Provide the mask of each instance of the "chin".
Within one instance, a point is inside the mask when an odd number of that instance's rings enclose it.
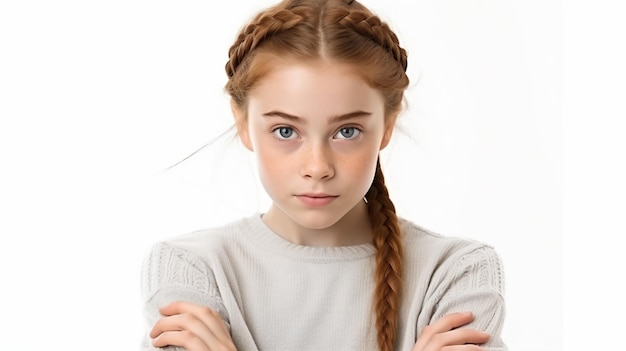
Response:
[[[336,224],[344,216],[338,216],[337,213],[324,213],[323,211],[297,214],[290,216],[293,221],[302,227],[313,230],[321,230],[329,228]]]

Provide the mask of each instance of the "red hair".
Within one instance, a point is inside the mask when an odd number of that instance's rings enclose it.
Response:
[[[229,50],[229,59],[225,67],[228,79],[225,89],[242,111],[246,111],[248,93],[270,68],[271,59],[277,57],[301,60],[326,60],[353,65],[359,69],[368,84],[382,93],[385,105],[385,115],[388,120],[394,118],[401,109],[405,90],[410,82],[406,75],[407,61],[406,51],[399,46],[398,39],[390,27],[357,1],[341,0],[286,0],[257,14],[240,32],[236,40]],[[394,349],[398,325],[402,286],[403,256],[401,233],[394,205],[390,199],[381,168],[378,162],[373,182],[365,197],[368,204],[368,212],[374,235],[373,244],[377,248],[375,278],[376,289],[373,304],[376,319],[377,340],[380,351],[390,351]]]

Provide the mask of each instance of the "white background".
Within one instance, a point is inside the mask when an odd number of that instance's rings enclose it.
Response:
[[[254,166],[230,133],[176,167],[164,170],[227,130],[232,123],[224,88],[226,53],[240,26],[257,10],[271,1],[233,0],[219,3],[206,1],[63,1],[0,1],[0,248],[1,297],[0,340],[3,350],[85,350],[136,349],[144,327],[138,274],[144,254],[158,240],[220,223],[263,209],[267,202],[254,177]],[[567,349],[582,349],[589,329],[605,323],[586,302],[587,293],[607,286],[605,298],[593,301],[600,309],[617,308],[611,275],[568,259],[597,246],[593,241],[616,230],[605,221],[576,223],[606,205],[596,191],[583,191],[578,182],[590,168],[603,169],[587,143],[564,154],[563,111],[579,116],[577,107],[564,108],[564,82],[572,85],[565,97],[575,105],[598,93],[596,89],[582,91],[586,79],[596,79],[588,70],[605,68],[602,63],[568,66],[568,80],[564,80],[564,44],[577,53],[587,53],[581,44],[597,43],[586,27],[563,39],[564,11],[559,1],[500,1],[486,0],[364,1],[395,29],[409,54],[408,110],[403,114],[393,144],[383,153],[387,182],[400,214],[441,234],[470,237],[488,242],[498,250],[505,264],[507,312],[504,337],[512,350],[564,350],[566,334]],[[578,141],[598,124],[574,120],[565,140]],[[613,21],[591,16],[607,32],[614,33]],[[572,256],[564,256],[564,228],[568,234]],[[564,183],[564,160],[576,178]],[[607,181],[618,179],[622,168],[612,168]],[[572,190],[566,199],[581,200],[564,206],[564,186]],[[604,266],[615,265],[610,254],[599,258]],[[570,6],[574,10],[590,19],[588,8]],[[613,138],[596,138],[614,150]],[[568,303],[568,322],[564,327],[564,302]],[[565,277],[569,284],[580,284],[564,293]],[[602,8],[603,15],[615,20],[610,9]],[[564,258],[575,270],[564,271]],[[587,105],[587,112],[597,112],[599,107]],[[574,234],[582,228],[588,240]],[[592,343],[608,342],[605,334]],[[609,62],[619,62],[612,50]],[[609,136],[617,135],[605,124]]]

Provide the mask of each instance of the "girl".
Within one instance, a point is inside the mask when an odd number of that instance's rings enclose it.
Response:
[[[245,147],[256,154],[260,179],[273,204],[265,212],[216,228],[194,232],[154,246],[146,259],[141,280],[149,329],[143,349],[183,347],[186,351],[251,350],[506,350],[500,336],[504,318],[503,281],[500,259],[491,247],[474,241],[440,236],[397,216],[386,189],[378,153],[389,143],[409,80],[406,75],[407,55],[390,28],[356,0],[286,0],[258,14],[241,32],[229,51],[227,91],[230,95],[237,133]]]

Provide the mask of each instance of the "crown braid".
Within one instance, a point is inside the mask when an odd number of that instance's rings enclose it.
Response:
[[[291,9],[277,8],[261,13],[249,24],[240,32],[235,42],[230,48],[228,53],[229,59],[225,66],[226,72],[229,78],[234,75],[238,67],[250,53],[269,37],[278,33],[284,32],[305,21],[307,14],[311,10],[304,7],[299,7]]]
[[[402,67],[406,73],[408,62],[406,50],[400,47],[397,35],[391,30],[387,24],[381,21],[379,17],[363,11],[355,10],[352,11],[346,10],[338,21],[339,24],[352,29],[362,36],[370,39],[382,47],[393,56],[393,57]]]
[[[401,240],[401,232],[394,206],[389,197],[381,167],[378,161],[374,180],[366,196],[368,204],[368,211],[374,234],[373,244],[377,248],[375,277],[376,287],[374,305],[376,316],[377,338],[380,351],[392,351],[394,347],[398,325],[398,316],[400,307],[402,284],[403,258],[403,248]]]

